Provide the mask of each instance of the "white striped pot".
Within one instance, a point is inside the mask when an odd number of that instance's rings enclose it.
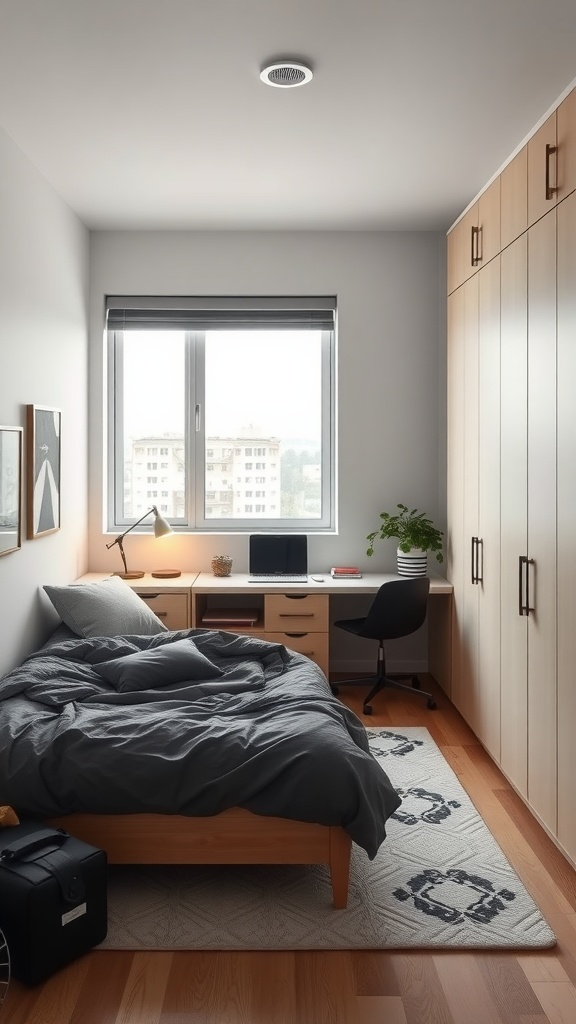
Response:
[[[404,552],[398,546],[397,551],[397,571],[399,575],[406,577],[423,577],[427,575],[427,552],[417,548],[413,548],[408,552]]]

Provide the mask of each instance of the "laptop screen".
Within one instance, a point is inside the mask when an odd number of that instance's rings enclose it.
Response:
[[[277,573],[294,574],[306,574],[308,570],[307,565],[307,535],[270,535],[258,534],[249,536],[249,574],[273,574]]]

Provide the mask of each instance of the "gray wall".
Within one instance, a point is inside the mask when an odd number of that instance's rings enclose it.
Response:
[[[103,517],[105,464],[103,402],[105,355],[103,336],[103,307],[105,294],[336,294],[338,299],[338,536],[311,536],[309,544],[311,571],[325,571],[333,564],[358,564],[368,572],[394,568],[395,542],[382,543],[372,560],[365,556],[365,534],[377,527],[379,512],[401,501],[426,510],[442,528],[445,522],[444,237],[434,233],[308,232],[98,232],[91,235],[89,566],[93,571],[119,569],[117,549],[107,551]],[[188,571],[209,571],[211,556],[225,547],[238,571],[247,571],[247,536],[226,536],[225,541],[216,533],[170,537],[169,563]],[[157,567],[158,555],[152,536],[132,535],[126,542],[131,561],[147,571]],[[334,636],[334,666],[352,669],[355,659],[339,648],[340,634]],[[418,664],[423,667],[423,646],[420,642]]]
[[[0,128],[0,424],[25,427],[25,405],[34,404],[51,406],[62,410],[62,451],[61,530],[29,542],[24,537],[21,549],[0,558],[0,673],[8,670],[43,641],[57,620],[40,589],[42,584],[67,582],[87,569],[87,329],[89,236],[87,230],[4,132]]]

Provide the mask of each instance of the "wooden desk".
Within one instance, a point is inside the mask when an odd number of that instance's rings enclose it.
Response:
[[[373,595],[384,583],[403,578],[391,573],[365,573],[361,579],[333,580],[328,572],[315,574],[322,577],[322,582],[316,582],[310,578],[306,584],[255,584],[248,582],[248,574],[235,573],[228,577],[217,577],[207,572],[197,573],[191,572],[169,580],[157,579],[148,574],[139,579],[127,581],[169,629],[202,628],[202,617],[208,608],[254,608],[259,612],[254,626],[224,627],[233,631],[281,643],[314,659],[328,676],[330,667],[329,636],[330,614],[330,597],[338,595]],[[451,651],[452,584],[442,577],[431,575],[430,598],[428,609],[428,669],[441,687],[450,696]],[[111,574],[90,572],[76,581],[81,584],[106,579]]]
[[[274,642],[280,642],[307,655],[317,662],[328,676],[330,667],[329,634],[330,614],[329,607],[330,597],[338,595],[373,595],[384,583],[403,578],[393,573],[364,573],[361,579],[333,580],[329,573],[313,573],[322,578],[322,582],[316,582],[310,578],[306,584],[258,584],[248,582],[248,574],[233,574],[228,577],[216,577],[209,573],[199,573],[192,587],[192,622],[198,628],[202,626],[202,617],[208,607],[255,607],[261,612],[254,627],[240,627],[237,632],[249,633]],[[428,669],[446,693],[450,695],[451,675],[451,646],[452,584],[442,577],[431,575],[428,615]]]

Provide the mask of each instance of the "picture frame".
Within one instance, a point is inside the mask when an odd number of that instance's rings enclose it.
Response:
[[[27,539],[36,539],[55,532],[60,529],[61,456],[61,411],[51,407],[32,404],[27,407]]]
[[[22,477],[23,455],[23,428],[14,426],[0,426],[0,557],[20,549],[22,540]]]

